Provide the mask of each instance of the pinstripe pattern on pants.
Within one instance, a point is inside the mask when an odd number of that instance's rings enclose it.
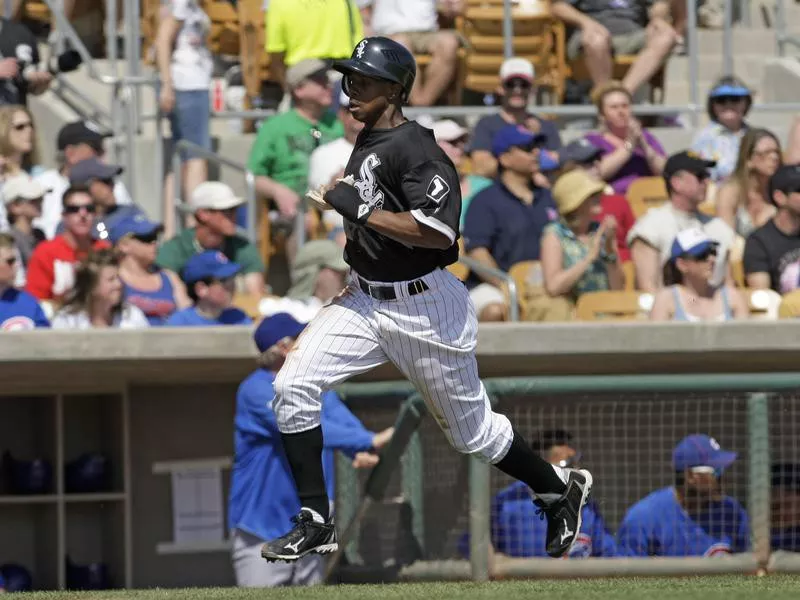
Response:
[[[320,312],[301,335],[276,378],[273,406],[280,430],[284,433],[297,433],[311,429],[320,424],[321,392],[390,360],[412,382],[424,398],[429,410],[455,449],[462,453],[473,454],[495,464],[504,457],[513,440],[513,430],[507,417],[492,411],[485,389],[479,378],[475,351],[478,327],[474,308],[464,285],[446,270],[436,270],[422,278],[430,289],[414,296],[408,295],[407,282],[394,283],[399,299],[391,301],[376,300],[364,293],[352,278],[344,292]]]

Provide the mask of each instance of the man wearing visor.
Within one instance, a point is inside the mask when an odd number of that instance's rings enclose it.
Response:
[[[715,439],[705,434],[692,434],[680,441],[673,451],[674,485],[653,492],[632,506],[627,512],[618,530],[617,539],[625,554],[636,556],[668,556],[672,557],[707,556],[746,552],[749,547],[749,524],[747,514],[739,502],[722,491],[721,478],[724,472],[737,458],[737,453],[723,450]]]

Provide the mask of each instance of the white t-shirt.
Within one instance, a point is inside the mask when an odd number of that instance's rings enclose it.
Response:
[[[206,42],[207,37],[210,27],[210,19],[200,7],[197,0],[169,0],[171,14],[177,21],[181,22],[181,28],[178,33],[171,61],[171,73],[174,89],[179,91],[200,90],[209,89],[213,70],[212,56]]]
[[[286,297],[269,297],[262,299],[259,305],[259,311],[262,316],[265,317],[284,312],[289,314],[296,320],[301,323],[308,323],[313,319],[323,306],[323,302],[313,296],[306,299],[298,299]]]
[[[69,186],[69,180],[57,170],[51,169],[34,178],[46,188],[52,190],[43,198],[42,215],[33,221],[33,225],[43,231],[48,239],[52,239],[62,218],[62,197],[64,192]],[[114,196],[118,205],[127,205],[132,204],[132,200],[122,181],[117,179],[114,186]]]
[[[145,315],[138,307],[129,304],[125,304],[122,310],[115,318],[112,327],[120,329],[137,329],[149,327],[149,323]],[[52,329],[60,329],[83,330],[94,329],[86,312],[72,313],[60,310],[52,320],[51,325]]]
[[[371,20],[372,27],[376,35],[390,35],[408,32],[432,32],[438,30],[438,16],[436,8],[436,0],[372,0],[373,12]]]
[[[670,259],[672,245],[677,234],[681,231],[693,228],[700,228],[712,239],[720,244],[718,251],[718,258],[713,277],[711,282],[713,286],[724,283],[727,270],[727,257],[734,243],[736,234],[723,220],[700,213],[687,213],[676,209],[671,202],[667,202],[661,206],[651,209],[637,221],[628,233],[627,240],[629,248],[635,239],[639,238],[660,252],[662,266]]]

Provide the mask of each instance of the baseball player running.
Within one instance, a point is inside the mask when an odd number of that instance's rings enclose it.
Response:
[[[401,44],[380,36],[360,40],[349,60],[334,62],[334,68],[343,73],[343,89],[350,99],[349,111],[366,126],[359,135],[342,180],[330,189],[321,189],[317,198],[344,217],[347,240],[344,257],[352,269],[347,288],[315,317],[297,341],[275,379],[273,407],[302,507],[288,533],[263,545],[261,553],[266,560],[294,561],[311,553],[329,553],[338,549],[337,536],[329,511],[321,458],[323,439],[320,421],[322,391],[391,360],[422,394],[431,413],[456,451],[479,457],[530,487],[541,517],[547,519],[546,550],[554,558],[568,553],[581,526],[581,510],[593,486],[590,472],[551,465],[534,452],[504,415],[493,412],[485,389],[479,378],[475,352],[478,320],[464,285],[444,268],[458,259],[457,234],[461,208],[458,176],[452,163],[438,146],[431,131],[403,117],[401,108],[413,85],[417,69],[413,56]]]

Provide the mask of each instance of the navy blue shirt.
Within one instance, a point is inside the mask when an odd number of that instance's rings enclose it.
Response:
[[[492,142],[495,135],[498,131],[509,123],[498,113],[493,115],[486,116],[480,119],[474,130],[472,139],[469,145],[468,151],[483,150],[490,152],[492,151]],[[540,133],[545,136],[543,148],[547,150],[559,150],[562,146],[559,132],[555,123],[551,121],[534,117],[540,122]]]
[[[488,250],[500,269],[507,272],[514,264],[523,261],[540,259],[540,243],[543,230],[547,224],[558,219],[558,212],[549,190],[534,187],[534,200],[529,206],[516,196],[498,180],[493,184],[477,194],[471,202],[467,211],[463,231],[466,251],[482,247]],[[478,277],[471,275],[467,282],[468,287],[473,287],[479,283]]]

